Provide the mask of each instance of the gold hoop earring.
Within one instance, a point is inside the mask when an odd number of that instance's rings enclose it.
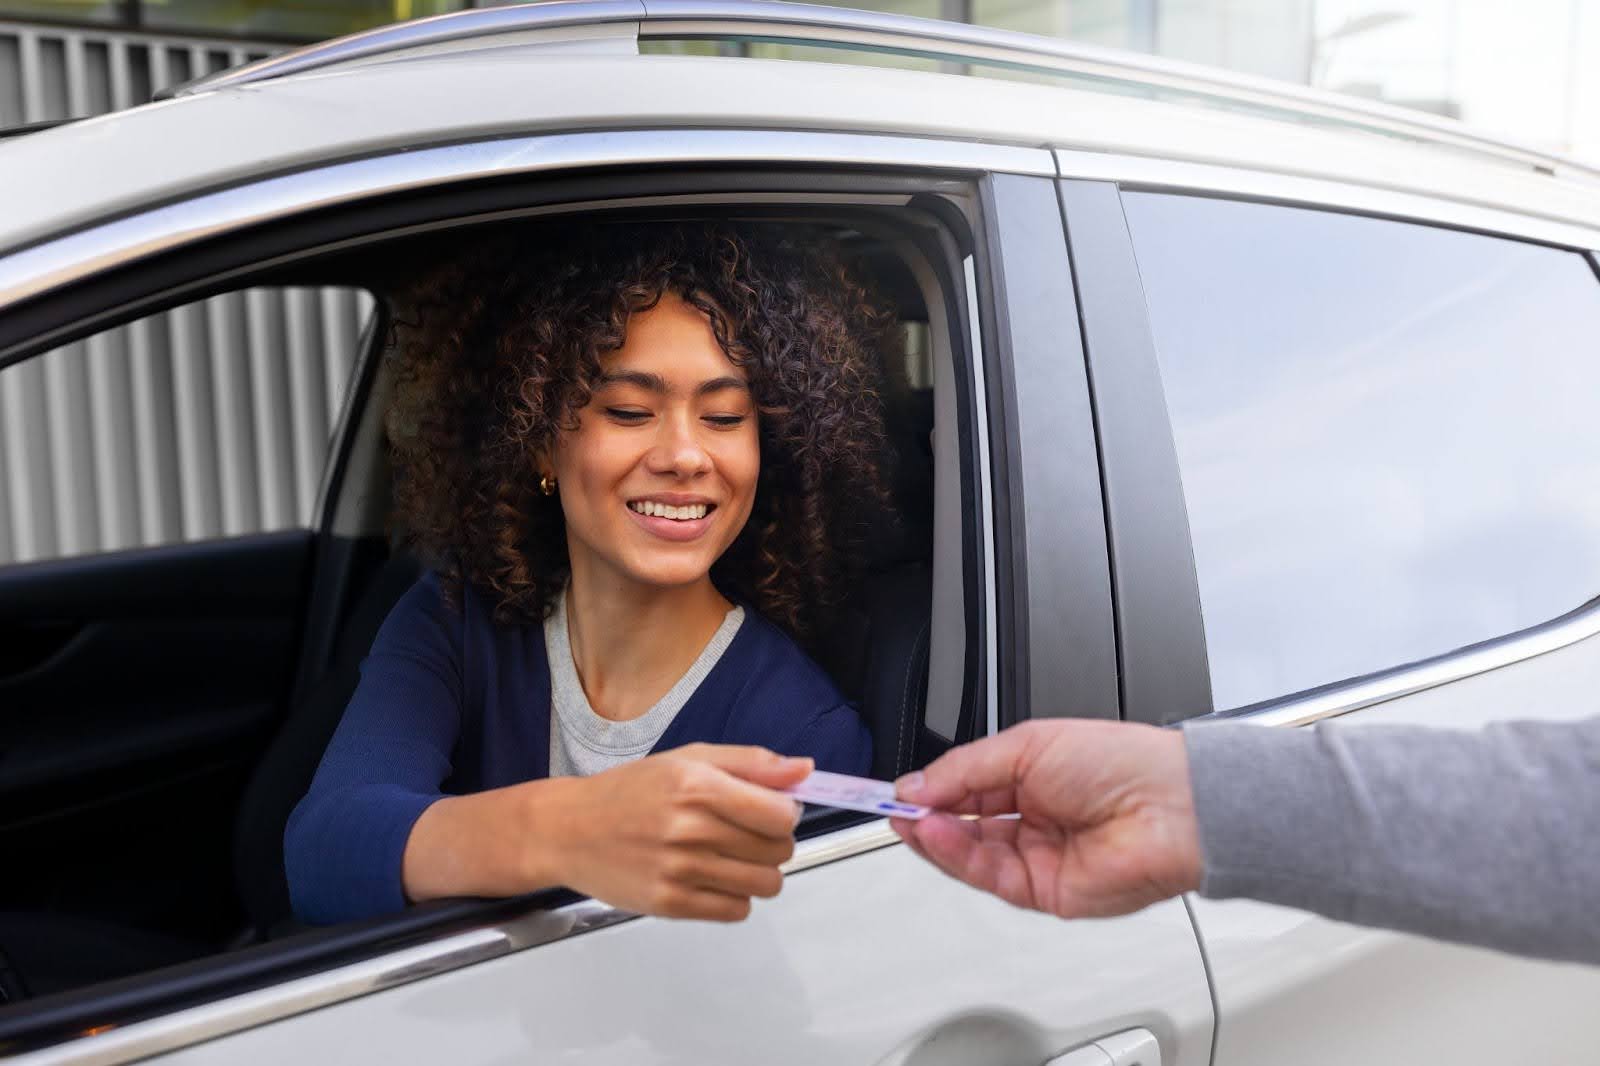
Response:
[[[557,487],[557,483],[555,479],[547,475],[541,475],[538,484],[539,489],[543,495],[548,496],[554,495]]]

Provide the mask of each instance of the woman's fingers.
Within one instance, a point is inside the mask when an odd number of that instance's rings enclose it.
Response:
[[[808,757],[785,757],[759,746],[729,745],[700,743],[685,746],[672,752],[674,756],[712,765],[737,778],[771,789],[786,789],[796,784],[810,773],[814,767],[814,760]]]
[[[686,889],[670,895],[654,912],[664,917],[724,922],[729,923],[743,921],[751,914],[752,904],[748,897],[735,896],[704,889]]]
[[[759,834],[725,820],[711,812],[697,810],[684,813],[678,825],[669,829],[669,840],[678,844],[698,847],[731,859],[777,866],[791,858],[794,850],[794,838],[787,833],[776,836]]]
[[[688,861],[678,879],[683,884],[731,896],[769,898],[777,896],[782,888],[783,878],[776,866],[740,861],[713,854],[702,854]]]
[[[799,808],[794,799],[767,786],[743,779],[710,760],[685,759],[679,766],[678,795],[688,808],[707,812],[726,822],[761,836],[776,838],[791,838],[799,817]]]

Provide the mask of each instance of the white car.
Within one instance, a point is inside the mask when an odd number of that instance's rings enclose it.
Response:
[[[732,927],[640,918],[560,890],[503,902],[453,901],[350,927],[295,928],[283,893],[281,827],[315,766],[377,625],[416,569],[387,550],[382,358],[392,288],[452,235],[546,216],[762,218],[826,231],[871,265],[907,326],[906,391],[889,399],[903,526],[875,547],[851,629],[824,660],[873,728],[881,777],[1030,716],[1103,716],[1166,724],[1216,713],[1288,729],[1329,716],[1470,726],[1495,718],[1588,716],[1600,687],[1600,245],[1600,173],[1409,111],[1042,38],[865,12],[735,0],[580,0],[463,12],[316,46],[197,82],[160,103],[0,141],[0,558],[0,745],[0,1049],[26,1062],[442,1062],[1133,1064],[1574,1061],[1589,1053],[1600,973],[1358,929],[1255,903],[1179,899],[1118,920],[1066,922],[1015,909],[936,874],[870,817],[808,816],[781,895]]]

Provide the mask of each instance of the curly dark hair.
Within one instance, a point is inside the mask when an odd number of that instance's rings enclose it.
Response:
[[[851,575],[852,541],[886,515],[882,366],[899,332],[893,315],[847,265],[836,243],[808,229],[763,224],[635,222],[543,225],[472,245],[399,293],[390,349],[397,384],[387,415],[398,539],[440,571],[452,602],[466,581],[492,595],[497,622],[533,622],[546,617],[571,571],[560,499],[539,494],[533,461],[578,419],[600,378],[600,355],[621,347],[630,314],[652,308],[670,291],[706,314],[722,351],[746,372],[758,412],[761,468],[750,519],[711,575],[729,597],[746,600],[803,642],[818,631]]]

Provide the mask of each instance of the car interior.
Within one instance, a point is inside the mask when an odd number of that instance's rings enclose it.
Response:
[[[390,292],[445,244],[473,240],[470,226],[357,243],[228,279],[225,286],[359,285],[376,300],[331,449],[321,512],[312,527],[0,567],[0,853],[8,857],[0,900],[0,1020],[47,997],[64,1008],[140,987],[141,976],[162,968],[168,988],[215,986],[215,956],[248,958],[288,939],[314,955],[346,933],[367,944],[404,940],[429,914],[485,915],[490,904],[428,905],[359,931],[306,930],[290,914],[281,848],[285,820],[305,790],[358,679],[360,664],[390,607],[420,574],[422,563],[399,550],[387,516],[388,470],[380,416],[390,381],[383,354],[395,308]],[[935,352],[960,343],[949,323],[929,312],[930,261],[907,228],[892,212],[837,208],[727,207],[686,217],[751,217],[815,229],[840,243],[905,324],[906,348],[884,354],[892,516],[863,516],[874,531],[853,590],[832,628],[808,649],[859,708],[874,740],[873,776],[886,780],[920,765],[974,730],[973,634],[960,624],[942,637],[935,622]],[[931,657],[963,662],[954,736],[925,728]],[[865,816],[812,809],[802,823],[801,837],[864,821]],[[971,531],[956,533],[958,602],[971,602]],[[646,217],[685,217],[684,208],[653,208]],[[958,475],[940,483],[965,496]],[[292,971],[292,952],[273,955]]]

